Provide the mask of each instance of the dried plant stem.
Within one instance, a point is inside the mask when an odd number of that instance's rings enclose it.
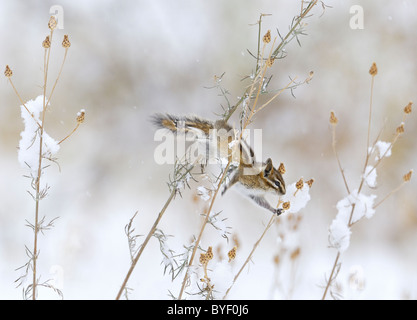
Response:
[[[65,47],[65,51],[62,63],[60,69],[60,70],[53,86],[47,101],[46,106],[48,106],[50,102],[52,95],[55,89],[62,72],[66,59],[68,50],[68,46],[66,49]],[[51,38],[52,36],[52,31],[51,33]]]
[[[218,183],[218,185],[215,191],[211,200],[210,205],[207,211],[202,225],[199,233],[198,237],[195,242],[190,260],[187,267],[182,284],[178,298],[179,301],[182,297],[187,281],[188,281],[190,268],[193,264],[197,249],[202,237],[202,235],[206,226],[208,222],[213,205],[222,184],[225,178],[229,168],[231,164],[232,158],[230,157],[227,165]]]
[[[350,189],[348,185],[347,180],[345,176],[344,171],[341,164],[336,147],[336,140],[335,125],[332,125],[332,146],[333,152],[336,158],[338,164],[339,170],[340,171],[348,194],[350,194]]]
[[[335,271],[337,268],[338,262],[341,254],[338,252],[335,259],[331,273],[326,285],[325,290],[323,294],[322,299],[323,301],[326,297],[326,296],[331,284],[333,281],[335,277]]]
[[[8,77],[8,79],[18,98],[22,104],[22,105],[25,109],[31,116],[34,121],[35,121],[39,128],[41,128],[41,126],[38,121],[37,121],[32,113],[33,112],[30,112],[23,100],[18,92],[11,79],[11,77]]]
[[[276,215],[272,215],[272,216],[264,230],[260,237],[255,243],[249,255],[238,272],[235,276],[233,280],[232,284],[227,290],[223,298],[225,300],[227,296],[233,286],[243,270],[249,262],[251,259],[255,251],[259,245],[266,233],[274,223],[277,217]]]
[[[38,251],[38,244],[39,220],[39,213],[40,191],[40,184],[42,172],[42,162],[43,156],[42,152],[43,148],[43,139],[44,125],[46,110],[46,100],[45,102],[48,73],[50,54],[50,48],[45,49],[44,62],[44,76],[43,97],[43,101],[42,120],[39,133],[39,155],[37,177],[35,183],[36,196],[35,197],[35,211],[34,234],[34,245],[32,261],[33,272],[32,289],[32,299],[36,301],[37,277],[37,259],[39,254]],[[53,30],[51,30],[50,40],[52,40]]]
[[[359,194],[361,191],[365,181],[365,171],[369,161],[371,153],[370,148],[370,136],[372,115],[373,93],[374,83],[374,79],[375,75],[372,75],[370,94],[369,111],[368,123],[367,140],[367,145],[365,161],[360,183],[358,189],[357,193]],[[338,251],[329,277],[322,297],[323,301],[326,297],[327,293],[332,283],[335,279],[337,275],[335,271],[337,268],[341,253]],[[349,188],[347,184],[346,178],[342,169],[339,158],[336,151],[335,125],[333,125],[332,136],[332,144],[335,155],[338,162],[340,172],[341,172],[346,188],[349,194],[350,194]],[[355,204],[352,204],[351,212],[349,217],[348,226],[349,228],[353,225],[352,220],[355,209]],[[380,158],[378,162],[372,169],[373,171],[376,167],[376,166],[383,157]]]
[[[256,59],[257,59],[255,75],[255,79],[252,83],[250,87],[246,89],[244,93],[234,106],[230,108],[227,113],[224,117],[224,120],[227,122],[235,111],[236,111],[239,105],[241,105],[248,95],[250,98],[251,96],[253,85],[257,81],[256,79],[260,79],[261,83],[263,78],[260,77],[260,73],[259,67],[260,63],[263,59],[260,48],[261,34],[261,25],[262,17],[268,14],[261,14],[258,23],[259,27],[258,32],[258,49]],[[289,41],[290,37],[300,25],[304,18],[306,18],[314,6],[317,4],[318,0],[312,0],[308,5],[295,20],[297,20],[285,36],[281,40],[281,41],[273,51],[270,55],[269,58],[275,59]]]
[[[293,27],[292,27],[272,54],[273,57],[276,57],[286,44],[289,38],[299,26],[302,21],[309,13],[316,4],[317,4],[318,0],[312,0],[308,5],[301,14],[297,17],[296,22]]]
[[[370,136],[371,126],[372,112],[372,108],[373,102],[372,104],[373,99],[373,95],[374,81],[375,75],[372,76],[371,85],[370,103],[368,123],[368,128],[367,145],[367,153],[369,153]]]
[[[360,182],[357,192],[359,194],[362,190],[365,183],[366,178],[365,173],[373,150],[375,146],[376,141],[371,149],[370,146],[370,137],[372,118],[373,95],[374,85],[374,79],[377,71],[372,72],[370,71],[372,77],[371,80],[369,107],[368,128],[367,135],[367,147],[365,160]],[[326,284],[322,299],[323,300],[325,299],[330,287],[332,283],[337,277],[337,270],[341,253],[338,251],[329,277]],[[338,163],[339,169],[342,175],[348,194],[350,194],[350,192],[336,149],[335,126],[335,122],[332,126],[332,146]],[[397,132],[395,136],[389,147],[382,156],[380,156],[376,163],[372,167],[368,175],[381,163],[383,158],[388,154],[399,137],[401,133]],[[389,193],[389,194],[373,207],[374,209],[378,206],[390,196],[397,191],[403,186],[404,182],[401,185]],[[355,223],[352,222],[353,216],[355,209],[355,204],[353,203],[347,226],[350,228]],[[376,67],[375,63],[372,67]]]
[[[77,122],[77,124],[75,128],[64,138],[57,143],[60,144],[70,137],[73,133],[77,130],[81,123]]]
[[[376,204],[372,207],[375,209],[376,208],[386,200],[392,195],[401,189],[406,183],[404,180],[401,184],[391,191],[381,200]]]
[[[171,202],[174,198],[176,194],[177,190],[177,189],[174,188],[162,209],[158,215],[158,216],[146,237],[138,252],[133,260],[124,280],[116,297],[116,300],[119,300],[122,294],[126,287],[128,281],[134,269],[142,254],[150,239],[154,233],[159,223]]]
[[[257,109],[255,113],[260,111],[270,103],[274,100],[285,90],[289,88],[292,83],[294,83],[297,78],[296,76],[295,78],[290,81],[287,85],[276,93],[271,99],[266,102],[260,107]]]
[[[260,57],[261,56],[260,51],[261,35],[261,31],[262,19],[264,16],[268,16],[271,14],[261,14],[259,19],[258,22],[258,37],[257,54],[257,58],[256,69],[255,74],[259,73],[258,72]]]

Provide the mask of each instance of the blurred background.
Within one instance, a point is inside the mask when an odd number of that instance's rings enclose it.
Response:
[[[273,37],[286,33],[294,15],[299,13],[300,3],[294,0],[228,1],[167,1],[14,1],[8,0],[0,2],[0,66],[9,65],[13,72],[13,81],[25,102],[42,94],[43,49],[41,45],[49,31],[47,24],[52,6],[59,5],[63,10],[63,29],[55,31],[51,53],[50,86],[58,71],[64,52],[60,44],[65,33],[72,44],[45,122],[47,133],[59,141],[75,127],[76,112],[86,109],[86,121],[71,138],[64,142],[58,154],[60,169],[54,164],[45,171],[50,188],[48,197],[40,203],[41,213],[48,220],[59,216],[54,228],[40,236],[38,268],[43,281],[49,279],[64,292],[64,299],[114,299],[129,267],[130,257],[124,228],[136,211],[135,232],[145,236],[169,195],[167,184],[173,165],[156,165],[153,154],[157,144],[149,117],[156,112],[195,114],[215,120],[222,111],[223,98],[213,89],[214,77],[224,73],[222,86],[229,90],[232,104],[244,92],[247,82],[240,81],[252,72],[256,62],[247,51],[256,52],[258,28],[256,24],[261,13],[272,14],[263,18],[262,35],[270,28]],[[417,4],[411,0],[360,1],[364,14],[363,29],[352,29],[350,8],[358,1],[327,0],[314,9],[299,45],[294,40],[286,49],[288,56],[273,65],[270,89],[285,87],[290,77],[302,81],[314,70],[313,81],[294,90],[295,99],[287,90],[256,118],[252,126],[263,130],[263,155],[286,165],[285,178],[288,184],[302,177],[315,179],[309,204],[298,214],[302,218],[295,232],[285,228],[286,217],[266,235],[247,269],[242,274],[229,295],[233,299],[320,299],[336,253],[328,244],[328,228],[337,213],[336,203],[347,195],[331,146],[330,110],[334,110],[339,120],[337,128],[337,148],[348,182],[353,190],[358,185],[365,158],[371,79],[368,70],[374,60],[378,66],[373,99],[372,142],[383,127],[381,140],[390,141],[403,116],[403,108],[410,101],[416,101],[417,64],[416,53]],[[417,217],[416,182],[415,178],[381,205],[372,219],[362,221],[353,227],[350,247],[342,257],[337,292],[345,299],[417,299]],[[17,162],[17,149],[23,125],[20,115],[20,102],[4,76],[0,84],[0,299],[21,299],[22,291],[14,282],[23,272],[17,268],[27,262],[24,246],[33,247],[33,232],[24,224],[34,218],[34,202],[26,191],[30,189],[30,181],[22,176],[27,173]],[[214,212],[221,212],[230,233],[228,241],[208,225],[201,243],[202,249],[213,245],[217,258],[239,243],[233,271],[237,272],[271,216],[232,190],[215,202]],[[169,206],[159,228],[170,236],[168,243],[178,254],[200,230],[202,212],[208,204],[197,196],[196,182]],[[182,275],[173,282],[163,272],[162,257],[157,239],[151,239],[129,283],[131,299],[168,299],[169,291],[178,296]],[[405,133],[395,145],[392,156],[378,167],[378,187],[364,191],[381,199],[402,182],[402,176],[416,166],[416,115],[412,113],[405,125]],[[52,290],[40,290],[39,298],[56,298]],[[295,260],[288,257],[297,247],[300,252]]]

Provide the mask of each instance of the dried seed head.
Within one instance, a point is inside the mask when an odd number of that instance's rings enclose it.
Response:
[[[54,16],[51,16],[49,21],[48,23],[48,27],[50,30],[54,30],[57,26],[57,22]]]
[[[263,37],[263,42],[265,43],[269,43],[271,40],[271,34],[269,29],[267,32]]]
[[[313,178],[307,181],[306,182],[309,187],[310,188],[311,188],[313,183],[314,183],[314,179]]]
[[[377,75],[378,71],[377,66],[375,62],[374,61],[369,71],[369,73],[372,77],[373,76]]]
[[[338,123],[338,120],[333,111],[331,111],[330,116],[330,124],[335,125]]]
[[[410,181],[413,171],[414,170],[410,170],[408,173],[403,176],[404,183],[405,182],[406,182]]]
[[[209,246],[207,251],[206,254],[207,259],[209,260],[213,259],[213,255],[212,248],[213,247]]]
[[[300,248],[299,247],[297,248],[293,251],[291,252],[290,259],[293,260],[294,260],[299,256],[300,252]]]
[[[68,35],[64,35],[64,38],[62,42],[62,45],[64,48],[68,48],[72,45],[71,44],[68,38]]]
[[[404,113],[408,114],[412,112],[412,106],[413,102],[410,101],[404,109]]]
[[[209,259],[208,259],[206,254],[202,253],[200,254],[200,258],[199,260],[202,265],[204,265],[208,263]]]
[[[46,36],[45,40],[42,42],[42,45],[45,49],[50,48],[51,44],[49,36]]]
[[[280,258],[278,254],[276,256],[275,254],[273,261],[274,259],[274,264],[278,265],[280,262]]]
[[[86,110],[82,109],[77,113],[77,115],[76,119],[77,123],[81,124],[82,123],[85,121],[85,111]]]
[[[308,84],[309,84],[309,82],[313,79],[314,73],[314,71],[310,71],[309,74],[308,78],[304,81]]]
[[[285,201],[282,205],[282,207],[284,210],[288,210],[290,207],[290,203],[288,200],[286,203]]]
[[[13,75],[13,73],[11,69],[10,69],[8,65],[7,64],[4,72],[4,75],[9,78]]]
[[[298,182],[297,181],[296,186],[297,190],[299,190],[303,188],[304,184],[303,178],[300,178]]]
[[[396,132],[397,134],[401,134],[404,133],[404,123],[402,122],[399,127],[396,128]]]
[[[273,64],[275,60],[274,58],[268,58],[266,62],[267,67],[271,67]]]
[[[230,262],[236,258],[236,252],[237,248],[235,245],[228,253],[229,262]]]
[[[280,165],[278,169],[278,171],[281,175],[284,174],[285,174],[286,170],[284,164],[282,163],[280,163]]]

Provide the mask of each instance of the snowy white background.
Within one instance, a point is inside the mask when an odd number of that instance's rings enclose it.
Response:
[[[146,234],[169,194],[165,183],[173,167],[156,165],[153,159],[154,141],[149,116],[155,112],[194,113],[211,118],[221,111],[218,93],[203,87],[213,85],[213,76],[226,72],[223,85],[231,91],[231,100],[243,92],[241,78],[251,72],[254,62],[245,49],[256,50],[257,26],[251,26],[263,12],[273,15],[264,19],[263,30],[286,32],[293,16],[299,9],[299,3],[292,0],[272,1],[167,1],[51,1],[35,2],[6,0],[0,2],[0,66],[10,65],[14,73],[13,80],[25,101],[41,95],[43,59],[42,41],[48,33],[49,8],[57,3],[64,8],[64,29],[56,32],[59,41],[68,33],[72,45],[46,121],[48,134],[58,140],[72,130],[77,112],[86,108],[86,121],[71,139],[63,144],[58,154],[61,172],[53,165],[46,173],[51,188],[48,197],[41,202],[41,213],[51,219],[57,216],[56,227],[40,238],[39,270],[43,280],[51,278],[63,289],[65,299],[114,299],[129,266],[129,255],[124,226],[137,210],[136,232]],[[347,195],[331,149],[331,131],[328,122],[330,109],[340,118],[337,129],[339,154],[351,185],[358,185],[365,155],[370,79],[368,70],[374,60],[380,70],[375,80],[373,137],[388,120],[382,138],[387,141],[401,120],[403,107],[411,100],[416,101],[417,65],[415,61],[417,4],[410,0],[360,1],[365,13],[364,30],[353,30],[349,27],[350,7],[359,1],[329,1],[324,2],[330,6],[320,18],[321,8],[316,8],[300,47],[294,42],[287,48],[288,57],[274,65],[273,87],[280,87],[288,81],[288,76],[304,79],[312,69],[315,73],[313,81],[295,91],[296,100],[287,91],[258,117],[253,125],[263,129],[263,154],[286,164],[288,182],[315,177],[310,203],[301,212],[303,218],[296,234],[280,240],[281,226],[271,229],[256,252],[248,272],[244,271],[228,297],[238,299],[261,299],[284,298],[318,299],[322,297],[325,274],[330,271],[336,251],[328,248],[328,229],[337,212],[336,203]],[[416,180],[412,179],[402,190],[379,207],[372,219],[362,221],[352,228],[350,248],[343,254],[339,280],[344,298],[417,299],[417,219]],[[17,160],[17,148],[23,127],[18,100],[4,77],[0,84],[0,299],[21,299],[21,289],[15,289],[14,280],[22,274],[14,270],[27,261],[24,246],[32,246],[32,232],[24,224],[34,216],[33,201],[27,193],[30,184]],[[214,211],[221,211],[240,243],[233,269],[240,267],[269,219],[269,213],[258,208],[235,192],[230,192],[216,201]],[[173,283],[163,273],[162,258],[157,240],[152,239],[129,283],[131,298],[166,299],[169,290],[177,296],[182,278]],[[187,191],[169,207],[159,227],[170,237],[170,246],[179,252],[199,229],[204,200],[195,200],[197,184]],[[411,114],[405,128],[406,132],[393,149],[392,156],[379,167],[376,194],[382,197],[400,183],[403,174],[416,167],[416,114]],[[277,271],[273,258],[285,240],[301,247],[296,266],[282,268],[283,287],[275,287]],[[233,247],[212,228],[208,227],[201,243],[202,247],[220,247],[224,255]],[[349,273],[358,269],[364,278],[364,290],[358,291],[349,285]],[[64,50],[58,46],[52,48],[51,75],[58,70]],[[39,298],[56,297],[51,292],[41,290]],[[290,284],[286,274],[296,273]]]

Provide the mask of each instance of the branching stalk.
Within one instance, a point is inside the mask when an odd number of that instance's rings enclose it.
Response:
[[[213,205],[221,186],[227,174],[229,167],[230,167],[232,158],[230,156],[230,158],[226,167],[218,183],[218,186],[215,191],[211,200],[210,205],[205,216],[202,226],[199,233],[198,237],[195,242],[192,253],[182,284],[178,298],[179,301],[182,297],[186,284],[188,280],[190,268],[193,264],[193,261],[195,257],[197,249],[202,237],[202,235],[209,219],[211,211],[213,207]]]
[[[266,227],[260,237],[255,243],[249,255],[238,272],[235,276],[233,280],[232,284],[227,290],[224,296],[223,295],[223,299],[225,299],[240,275],[241,273],[244,269],[251,259],[255,251],[258,247],[259,245],[266,233],[274,223],[277,217],[276,215],[272,215]]]
[[[176,189],[173,189],[168,199],[159,214],[153,225],[147,235],[145,239],[138,252],[133,260],[129,269],[124,279],[122,284],[116,297],[116,300],[119,300],[125,289],[128,281],[134,269],[150,239],[153,235],[156,229],[166,210],[174,198],[177,191]]]

